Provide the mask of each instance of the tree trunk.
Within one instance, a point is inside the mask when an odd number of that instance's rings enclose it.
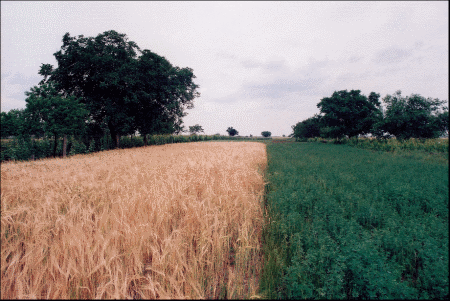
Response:
[[[53,155],[54,159],[56,157],[57,143],[58,136],[55,134],[54,135],[54,144]]]
[[[120,146],[120,136],[117,132],[116,137],[116,148],[119,148]]]
[[[67,157],[66,156],[67,142],[67,136],[65,133],[63,140],[63,158]]]
[[[144,146],[147,146],[148,141],[147,140],[147,134],[144,134]]]

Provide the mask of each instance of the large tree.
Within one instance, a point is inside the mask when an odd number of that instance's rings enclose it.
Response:
[[[139,47],[133,42],[128,40],[124,34],[120,34],[114,31],[107,31],[95,37],[85,37],[81,35],[72,38],[68,32],[63,36],[61,49],[54,54],[58,64],[57,69],[48,64],[43,64],[39,73],[57,84],[59,88],[67,95],[73,95],[81,98],[86,105],[91,114],[91,118],[98,123],[107,123],[113,140],[117,144],[119,135],[124,133],[125,129],[129,129],[133,120],[128,113],[128,109],[125,103],[125,97],[127,96],[132,74],[132,63],[137,54]]]
[[[121,34],[111,30],[94,37],[71,37],[68,32],[63,36],[61,50],[54,54],[58,64],[57,69],[47,63],[41,67],[40,74],[44,76],[44,81],[54,81],[66,95],[74,95],[82,99],[90,113],[90,119],[99,124],[106,124],[117,148],[120,135],[134,134],[137,129],[143,135],[155,133],[171,133],[176,132],[181,123],[180,119],[184,116],[184,109],[193,107],[192,100],[200,94],[195,90],[199,87],[191,81],[195,77],[191,69],[174,67],[163,57],[157,55],[148,50],[141,51],[137,44],[128,40],[125,34]]]
[[[438,99],[426,98],[418,94],[411,94],[411,96],[402,97],[400,89],[392,95],[387,95],[383,100],[386,104],[386,110],[384,118],[380,126],[382,130],[395,136],[399,139],[420,138],[436,138],[444,134],[448,131],[448,108],[442,105],[447,102]]]
[[[373,132],[374,124],[379,121],[382,115],[379,100],[379,94],[372,92],[368,98],[361,94],[361,90],[353,90],[349,91],[343,90],[334,92],[331,97],[325,97],[316,105],[320,110],[324,126],[321,133],[331,137],[339,138],[345,136],[352,137],[367,134]]]
[[[191,68],[181,68],[172,66],[168,60],[148,50],[143,50],[141,55],[135,63],[134,83],[131,88],[132,93],[130,95],[132,114],[135,118],[136,127],[143,136],[146,142],[146,134],[167,134],[178,133],[183,130],[182,123],[182,117],[186,116],[185,109],[193,108],[193,99],[200,94],[195,90],[199,87],[192,81],[195,77]]]

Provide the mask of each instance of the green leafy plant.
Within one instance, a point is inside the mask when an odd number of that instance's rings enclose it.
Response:
[[[189,126],[189,132],[192,134],[190,135],[194,134],[197,134],[201,132],[204,132],[203,128],[199,125],[197,124],[193,126]]]
[[[293,299],[411,299],[435,298],[444,299],[448,297],[448,225],[448,162],[429,162],[413,157],[399,156],[395,153],[376,152],[351,146],[360,142],[354,139],[340,139],[350,145],[330,143],[316,143],[268,144],[267,194],[266,205],[268,223],[263,234],[265,263],[260,285],[264,295],[270,298]],[[417,147],[419,141],[412,141],[407,147]],[[364,140],[363,144],[372,146],[375,142]],[[397,147],[403,145],[395,141]]]

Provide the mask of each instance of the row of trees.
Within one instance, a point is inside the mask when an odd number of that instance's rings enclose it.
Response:
[[[203,128],[199,125],[197,124],[193,126],[189,126],[189,131],[191,135],[197,134],[201,132],[204,132]],[[234,136],[239,134],[239,132],[235,129],[232,127],[228,127],[228,128],[226,131],[228,132],[229,136]],[[271,132],[267,131],[264,131],[260,134],[264,137],[269,137],[271,136]],[[221,134],[217,134],[215,135],[219,135]],[[252,137],[252,135],[249,136]]]
[[[197,91],[198,87],[193,81],[195,77],[192,69],[173,66],[168,60],[146,49],[142,51],[134,41],[128,41],[127,35],[111,30],[93,37],[71,37],[68,32],[63,36],[61,49],[54,54],[58,64],[56,68],[49,64],[42,64],[38,73],[44,77],[38,86],[34,86],[26,94],[26,108],[21,110],[12,110],[1,115],[2,137],[12,136],[27,137],[31,135],[53,137],[56,142],[59,137],[70,135],[87,135],[97,140],[109,133],[117,148],[120,136],[134,134],[138,131],[144,138],[145,145],[147,135],[158,134],[177,134],[184,131],[182,117],[186,116],[185,110],[193,108],[193,100],[200,95]]]
[[[227,131],[230,137],[231,136],[239,135],[239,132],[235,129],[233,127],[229,127],[227,130]],[[260,134],[264,137],[266,137],[266,138],[271,136],[271,132],[267,131],[264,131]],[[252,135],[249,136],[252,137]]]
[[[334,92],[331,97],[324,97],[317,105],[321,112],[292,126],[293,131],[292,136],[298,139],[317,137],[331,138],[356,137],[360,135],[370,135],[381,138],[395,137],[400,140],[412,138],[436,138],[448,134],[448,107],[443,104],[447,103],[438,99],[426,98],[418,94],[403,97],[400,90],[392,95],[387,95],[383,98],[384,106],[379,102],[380,95],[372,91],[368,97],[361,94],[361,90],[343,90]]]

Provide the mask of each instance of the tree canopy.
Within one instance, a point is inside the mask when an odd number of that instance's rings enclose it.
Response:
[[[88,110],[91,120],[98,124],[106,124],[109,129],[112,139],[117,147],[118,136],[135,133],[137,129],[141,135],[179,132],[182,128],[181,118],[187,114],[183,110],[193,108],[193,98],[200,96],[197,91],[198,86],[193,82],[194,76],[192,69],[172,66],[168,60],[146,49],[142,51],[135,42],[129,41],[126,35],[112,30],[93,37],[85,37],[81,35],[72,38],[68,32],[63,36],[61,49],[54,54],[59,66],[55,68],[49,64],[43,64],[39,72],[44,78],[43,82],[51,81],[66,96],[72,95],[80,98]]]
[[[296,124],[292,126],[293,132],[290,136],[300,139],[320,136],[324,137],[341,138],[345,136],[352,137],[359,135],[371,134],[379,138],[394,136],[399,139],[418,138],[436,138],[448,134],[448,107],[443,105],[447,102],[438,99],[426,98],[418,94],[413,94],[408,97],[401,97],[401,91],[397,91],[394,95],[387,95],[383,99],[384,109],[379,99],[381,95],[372,91],[368,97],[361,95],[360,90],[343,90],[334,92],[331,97],[324,97],[317,105],[321,113]]]
[[[228,132],[229,136],[234,136],[239,134],[239,132],[235,129],[232,127],[228,127],[228,129],[226,131]]]
[[[25,115],[28,132],[38,134],[42,133],[46,135],[54,137],[54,157],[56,154],[57,138],[66,135],[70,135],[83,134],[85,130],[85,121],[89,112],[85,109],[85,105],[79,102],[80,99],[74,96],[69,96],[65,97],[55,89],[51,81],[31,88],[31,91],[27,92]]]
[[[1,138],[7,138],[11,136],[21,136],[26,132],[24,128],[25,125],[24,122],[25,109],[13,109],[7,112],[1,112]]]
[[[271,132],[269,131],[264,131],[260,133],[262,134],[261,135],[264,137],[266,137],[266,138],[271,136]]]
[[[314,116],[296,124],[295,126],[292,126],[293,132],[293,136],[297,139],[304,139],[308,138],[319,137],[320,136],[321,120],[319,115],[314,115]]]
[[[399,139],[420,138],[436,138],[448,131],[448,107],[442,106],[445,102],[438,99],[426,98],[418,94],[411,94],[411,96],[402,97],[400,89],[392,95],[388,95],[382,100],[387,104],[385,115],[383,121],[378,125],[382,131],[387,132],[395,136]]]
[[[189,126],[189,132],[192,134],[196,134],[202,132],[204,132],[203,127],[197,124],[193,126]]]
[[[324,97],[317,105],[321,112],[322,116],[322,120],[325,126],[323,131],[328,136],[338,138],[345,136],[354,137],[354,136],[367,134],[371,132],[375,123],[381,118],[382,114],[380,107],[379,99],[380,95],[374,92],[370,94],[369,98],[361,94],[361,90],[353,90],[349,91],[343,90],[334,92],[331,97]]]

